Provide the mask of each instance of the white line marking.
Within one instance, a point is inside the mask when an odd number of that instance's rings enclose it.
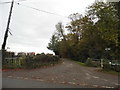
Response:
[[[86,73],[87,76],[90,76],[90,74]]]
[[[107,81],[109,80],[103,79],[101,80]]]
[[[25,78],[23,79],[27,79],[29,78]]]
[[[89,85],[87,84],[78,84],[81,85]]]
[[[43,81],[45,80],[39,79],[39,81]]]
[[[102,86],[100,87],[107,88],[113,88],[115,87],[106,86]]]
[[[91,77],[95,78],[99,78],[100,77],[94,76]]]
[[[94,87],[98,87],[98,85],[93,85]]]
[[[66,82],[59,82],[63,84]]]
[[[90,79],[91,77],[92,76],[88,73],[85,74],[87,75],[86,79]]]
[[[11,77],[13,76],[9,76],[7,77]]]
[[[54,80],[54,78],[50,79],[53,80]]]

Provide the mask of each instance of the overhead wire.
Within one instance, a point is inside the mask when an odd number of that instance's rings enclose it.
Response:
[[[5,4],[12,3],[12,1],[9,1],[5,2],[0,2],[0,4]],[[16,2],[26,1],[28,0],[19,0],[17,1],[13,1]]]
[[[29,8],[42,12],[54,15],[59,16],[66,18],[69,18],[67,17],[56,13],[50,12],[36,8],[26,5],[20,3],[16,3],[16,4],[24,6],[28,8]]]
[[[50,12],[43,10],[39,10],[41,9],[36,8],[26,5],[20,3],[18,2],[25,1],[27,0],[20,0],[18,1],[14,1],[16,4],[24,6],[28,8],[29,8],[42,12],[54,15],[59,16],[66,18],[69,18],[66,16],[64,16],[56,13]],[[13,2],[1,2],[0,4],[4,4],[11,3]]]
[[[5,4],[10,3],[12,2],[0,2],[0,4]]]

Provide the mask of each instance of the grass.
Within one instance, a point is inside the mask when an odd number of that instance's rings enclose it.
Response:
[[[86,66],[85,63],[83,63],[79,61],[73,61],[82,66]]]
[[[98,71],[109,74],[115,75],[119,75],[120,77],[120,72],[118,72],[111,70],[98,70]]]
[[[120,72],[118,72],[111,70],[97,70],[100,72],[106,73],[107,74],[118,75],[120,76]],[[85,66],[88,67],[85,65],[86,64],[78,61],[71,60],[82,66]]]
[[[86,66],[85,63],[83,63],[79,61],[71,60],[73,59],[64,58],[64,59],[72,61],[82,66]]]

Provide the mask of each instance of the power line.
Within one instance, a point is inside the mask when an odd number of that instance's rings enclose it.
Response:
[[[43,10],[39,10],[41,9],[36,8],[26,5],[18,3],[16,4],[24,6],[28,8],[29,8],[42,12],[54,15],[63,17],[68,18],[68,17],[55,13],[50,12]]]
[[[0,2],[0,4],[4,4],[13,3],[9,1],[10,2]],[[27,1],[25,0],[21,0],[17,1],[13,1],[16,2]]]
[[[10,3],[12,2],[1,2],[0,4],[5,4]]]
[[[33,7],[22,4],[16,2],[27,1],[25,0],[20,0],[18,1],[14,1],[16,4],[24,6],[28,8],[29,8],[42,12],[54,15],[63,17],[68,18],[68,17],[55,13],[50,12],[43,10],[38,9]],[[13,2],[1,2],[0,4],[4,4],[11,3]]]

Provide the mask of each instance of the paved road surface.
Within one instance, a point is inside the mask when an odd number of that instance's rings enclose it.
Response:
[[[36,81],[34,80],[35,81],[31,80],[23,80],[15,79],[7,78],[3,78],[3,87],[1,88],[78,88],[81,86],[75,86],[60,84],[58,84],[47,82]]]
[[[84,67],[77,64],[73,61],[68,60],[64,59],[62,63],[55,66],[49,67],[45,68],[47,67],[42,68],[29,70],[13,71],[7,71],[3,72],[3,77],[15,79],[24,80],[32,80],[40,82],[46,82],[56,84],[71,85],[77,87],[81,87],[88,88],[86,87],[93,88],[113,88],[118,87],[118,76],[116,76],[112,75],[99,72],[98,72],[95,70],[99,68]],[[4,85],[4,81],[3,79],[3,83]]]

